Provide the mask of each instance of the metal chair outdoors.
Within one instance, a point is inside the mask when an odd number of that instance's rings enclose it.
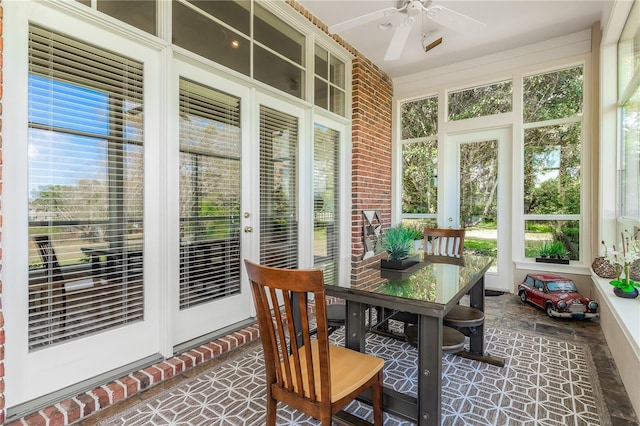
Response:
[[[265,361],[267,389],[267,406],[266,425],[275,425],[277,402],[279,401],[320,420],[323,426],[331,425],[332,416],[367,389],[371,389],[375,425],[382,426],[382,372],[384,360],[342,347],[329,344],[326,303],[325,294],[322,271],[317,269],[305,270],[292,270],[268,267],[244,260],[256,307]],[[316,302],[315,323],[308,313],[306,300],[310,293]],[[300,321],[293,321],[293,304],[300,311]],[[316,338],[312,339],[312,328],[317,328]],[[301,344],[296,344],[295,336],[301,337]],[[283,306],[284,312],[280,311],[279,306]]]
[[[37,246],[38,250],[45,271],[46,281],[44,284],[29,285],[30,309],[36,312],[48,311],[54,319],[56,317],[64,330],[67,320],[67,300],[68,292],[74,290],[80,290],[93,287],[93,280],[90,278],[84,278],[66,279],[62,273],[56,253],[54,249],[52,241],[48,235],[34,235],[32,237]]]

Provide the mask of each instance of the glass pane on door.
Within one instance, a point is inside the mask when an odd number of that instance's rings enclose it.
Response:
[[[498,140],[485,140],[477,142],[464,143],[460,145],[460,179],[459,183],[460,193],[459,205],[461,226],[466,228],[465,249],[481,254],[496,256],[498,243],[498,193]],[[496,266],[491,269],[495,270]]]
[[[323,269],[325,283],[337,284],[339,277],[338,271],[339,259],[338,245],[339,217],[339,146],[340,136],[339,132],[316,123],[314,127],[314,165],[313,169],[314,213],[314,266]]]
[[[240,99],[181,78],[180,85],[180,310],[240,293],[240,153]]]
[[[298,268],[298,239],[296,181],[296,156],[298,140],[298,118],[261,105],[260,113],[260,263],[268,266],[292,269]]]

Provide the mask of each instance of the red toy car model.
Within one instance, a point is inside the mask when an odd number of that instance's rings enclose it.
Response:
[[[599,318],[598,303],[580,294],[572,280],[554,274],[544,273],[532,273],[527,275],[524,281],[518,287],[518,294],[523,302],[529,302],[545,310],[549,317],[557,317],[583,319],[584,318]]]

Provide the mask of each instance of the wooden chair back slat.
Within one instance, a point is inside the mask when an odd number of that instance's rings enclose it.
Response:
[[[457,229],[449,228],[428,228],[424,230],[424,251],[426,255],[447,256],[462,256],[464,247],[465,232],[464,228]]]

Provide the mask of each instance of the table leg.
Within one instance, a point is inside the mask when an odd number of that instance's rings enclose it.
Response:
[[[483,362],[502,367],[504,364],[504,358],[493,357],[484,351],[484,323],[475,329],[470,335],[469,351],[464,351],[457,353],[458,356]],[[482,276],[478,282],[472,287],[470,294],[470,306],[473,308],[478,309],[484,312],[484,300],[485,294],[484,276]]]
[[[432,317],[424,315],[419,315],[418,358],[418,424],[421,426],[439,426],[441,421],[442,383],[442,341],[443,331],[442,318]]]
[[[345,347],[364,353],[366,352],[365,344],[366,340],[365,313],[366,305],[361,303],[347,300],[346,303],[346,310],[347,314],[345,328]]]

